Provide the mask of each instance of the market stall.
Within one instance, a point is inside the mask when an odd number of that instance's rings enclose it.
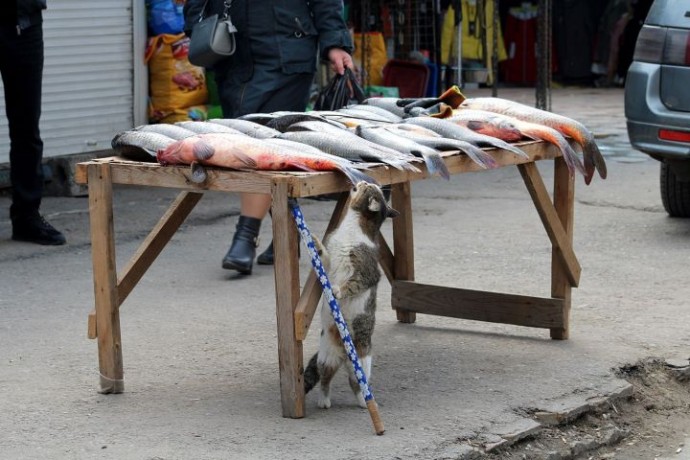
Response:
[[[204,183],[193,182],[187,166],[162,166],[155,163],[126,160],[121,157],[108,157],[78,164],[77,181],[88,185],[91,228],[95,302],[95,313],[89,317],[89,336],[98,340],[101,393],[119,393],[124,390],[122,345],[119,308],[206,191],[271,193],[273,199],[272,220],[276,258],[275,281],[280,385],[283,417],[305,417],[305,401],[302,371],[304,362],[302,344],[309,330],[321,292],[314,275],[310,274],[301,291],[296,229],[287,205],[288,199],[342,192],[341,197],[334,208],[328,229],[334,229],[344,211],[350,185],[346,178],[336,172],[238,171],[209,167]],[[379,234],[381,266],[392,287],[391,303],[400,322],[413,323],[418,313],[511,324],[548,329],[553,339],[567,339],[569,334],[570,291],[579,283],[580,267],[572,249],[573,226],[574,179],[556,148],[546,143],[530,141],[519,144],[526,157],[498,149],[487,150],[499,167],[515,167],[519,169],[553,247],[551,265],[551,297],[536,297],[426,285],[415,283],[415,265],[411,182],[431,178],[426,168],[421,164],[419,172],[374,165],[366,173],[382,185],[392,185],[392,206],[402,214],[393,221],[393,240],[389,244]],[[113,184],[180,189],[179,195],[123,269],[117,271],[113,210]],[[478,164],[456,151],[443,153],[443,160],[450,174],[455,175],[483,170]],[[537,167],[537,161],[555,161],[554,185],[552,201]]]

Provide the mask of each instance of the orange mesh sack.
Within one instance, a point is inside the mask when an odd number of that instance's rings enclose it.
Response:
[[[149,87],[150,105],[149,114],[150,122],[160,122],[169,123],[193,119],[192,114],[199,117],[200,110],[188,110],[193,107],[197,108],[207,103],[208,95],[204,69],[193,65],[189,62],[187,56],[190,39],[183,34],[162,34],[149,38],[144,61],[148,64],[149,72]]]

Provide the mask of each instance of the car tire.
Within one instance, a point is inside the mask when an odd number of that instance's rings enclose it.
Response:
[[[669,216],[686,218],[690,217],[690,181],[681,181],[676,175],[667,163],[662,161],[660,165],[660,186],[662,202],[665,209]]]

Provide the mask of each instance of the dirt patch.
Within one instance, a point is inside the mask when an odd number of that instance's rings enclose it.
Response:
[[[650,358],[616,370],[618,376],[628,381],[634,388],[630,398],[608,404],[603,410],[587,414],[566,425],[543,428],[535,437],[526,439],[506,449],[498,449],[489,453],[486,458],[493,460],[591,460],[608,459],[635,460],[690,459],[690,368],[675,367],[659,359]]]

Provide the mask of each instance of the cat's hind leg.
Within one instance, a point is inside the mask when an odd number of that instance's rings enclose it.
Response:
[[[320,390],[321,390],[318,402],[318,407],[325,409],[331,408],[330,389],[332,380],[338,369],[341,364],[331,365],[324,363],[319,363],[320,385]]]
[[[318,371],[320,378],[320,386],[321,392],[318,403],[318,407],[326,409],[331,407],[330,392],[330,388],[333,377],[344,361],[345,357],[339,337],[339,333],[335,325],[333,324],[327,328],[327,332],[321,334],[317,361]]]
[[[351,366],[348,366],[349,371],[348,378],[349,384],[357,400],[359,406],[363,408],[367,408],[366,402],[363,395],[362,390]],[[368,382],[371,375],[371,356],[360,356],[360,361],[361,361],[363,370]]]

